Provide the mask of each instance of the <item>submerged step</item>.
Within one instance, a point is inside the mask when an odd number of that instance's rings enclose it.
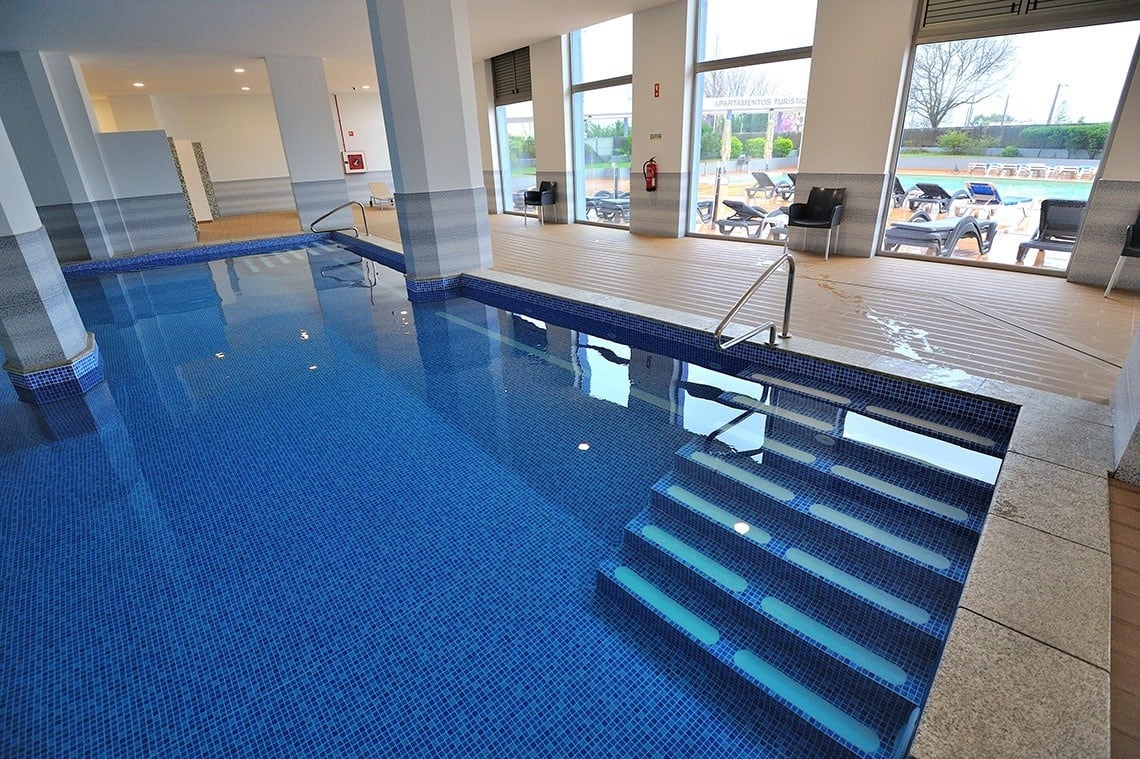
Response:
[[[839,464],[831,466],[831,473],[858,485],[882,492],[896,499],[960,523],[967,523],[971,516],[961,508],[912,491],[868,474]]]
[[[720,633],[716,628],[683,606],[626,566],[618,566],[614,571],[615,578],[635,595],[666,618],[706,645],[713,646],[720,638]]]
[[[873,753],[879,750],[880,744],[879,736],[874,730],[847,714],[772,665],[751,650],[741,649],[734,656],[734,663],[748,674],[777,695],[846,741],[867,753]]]
[[[648,540],[683,560],[725,587],[737,592],[743,592],[748,586],[747,581],[741,576],[670,534],[656,525],[646,525],[641,530],[641,534]]]
[[[854,594],[864,598],[918,625],[925,625],[931,621],[931,613],[880,588],[858,578],[800,549],[791,548],[785,553],[785,558],[807,570],[836,584]]]

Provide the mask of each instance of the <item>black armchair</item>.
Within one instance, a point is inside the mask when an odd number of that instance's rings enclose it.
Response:
[[[789,208],[787,227],[791,228],[796,227],[808,229],[826,229],[828,233],[827,245],[825,249],[825,261],[829,257],[831,243],[832,231],[837,229],[842,219],[845,196],[845,188],[831,188],[811,187],[807,203],[792,203]],[[838,242],[838,231],[836,237]]]
[[[544,207],[550,205],[555,205],[555,197],[556,183],[551,181],[542,181],[536,189],[531,189],[524,192],[524,225],[526,225],[527,219],[527,207],[534,206],[538,208],[539,214],[540,224],[544,224]]]
[[[1138,214],[1136,221],[1126,227],[1124,245],[1103,296],[1107,298],[1119,277],[1126,259],[1132,257],[1140,258],[1140,214]]]

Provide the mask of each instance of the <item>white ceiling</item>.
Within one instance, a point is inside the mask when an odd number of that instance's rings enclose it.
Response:
[[[365,0],[199,0],[183,3],[155,0],[0,0],[0,50],[69,52],[80,62],[92,97],[132,94],[239,94],[243,84],[255,92],[268,92],[268,81],[262,57],[276,55],[323,57],[330,90],[337,93],[377,84]],[[665,4],[667,0],[467,0],[473,60],[479,60],[632,12]],[[245,67],[246,74],[234,74],[234,67]],[[133,88],[135,81],[144,82],[145,88]]]

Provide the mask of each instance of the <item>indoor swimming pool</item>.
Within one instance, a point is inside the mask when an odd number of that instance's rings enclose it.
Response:
[[[10,384],[0,386],[0,486],[8,497],[0,522],[4,545],[2,655],[5,754],[35,756],[898,756],[905,751],[934,676],[1016,417],[1017,407],[756,347],[728,356],[666,328],[482,281],[468,282],[469,297],[409,303],[403,275],[325,240],[280,251],[137,271],[68,277],[75,301],[104,358],[107,382],[81,399],[40,409],[18,402]]]

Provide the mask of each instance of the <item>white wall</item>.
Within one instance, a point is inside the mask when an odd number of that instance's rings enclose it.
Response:
[[[1136,150],[1140,143],[1140,52],[1133,60],[1133,69],[1126,87],[1118,121],[1113,132],[1111,145],[1102,162],[1102,180],[1140,181],[1140,150]]]
[[[570,171],[572,164],[570,149],[570,102],[568,89],[569,75],[569,60],[566,37],[550,38],[530,46],[530,56],[536,160],[540,173],[552,172],[561,173]]]
[[[390,171],[392,167],[380,99],[378,93],[338,93],[332,97],[334,111],[339,111],[339,129],[342,147],[347,151],[365,151],[367,171]]]
[[[118,131],[113,111],[107,98],[92,98],[91,105],[96,117],[98,131],[103,132],[113,132]]]
[[[160,130],[100,134],[97,136],[108,174],[116,198],[129,198],[182,193],[181,185],[176,172],[166,133]]]
[[[107,103],[113,115],[115,131],[139,131],[152,130],[160,128],[155,113],[151,97],[147,95],[132,95],[128,96],[117,96],[107,98]],[[100,129],[102,129],[102,119],[100,118]],[[98,118],[98,108],[96,114]]]
[[[805,173],[874,174],[888,173],[907,55],[913,35],[916,2],[912,0],[819,0],[809,83],[809,94],[798,170]],[[873,23],[873,33],[860,34],[853,31],[867,28],[868,23]]]
[[[42,224],[27,187],[3,123],[0,121],[0,178],[4,178],[0,182],[0,237],[22,234],[38,229]]]
[[[227,95],[223,96],[172,96],[155,98],[156,110],[161,125],[172,138],[197,141],[202,144],[211,178],[215,182],[289,176],[272,97],[265,95]]]
[[[691,10],[689,0],[680,1],[639,12],[634,16],[633,39],[634,66],[633,85],[634,110],[631,171],[639,175],[642,162],[655,155],[661,172],[677,173],[690,171],[685,159],[689,154],[689,136],[691,132],[691,112],[689,53],[693,45],[689,21]],[[653,85],[659,85],[656,97]],[[650,135],[657,135],[661,138],[650,139]]]

